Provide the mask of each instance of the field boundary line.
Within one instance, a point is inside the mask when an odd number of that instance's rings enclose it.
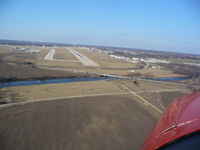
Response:
[[[146,103],[147,104],[153,108],[157,111],[162,114],[164,112],[162,111],[158,108],[152,104],[142,97],[135,92],[131,90],[131,89],[126,86],[122,84],[119,84],[122,86],[126,89],[137,97],[144,102],[144,105]]]
[[[57,97],[48,98],[40,99],[29,99],[31,100],[17,102],[5,104],[0,105],[0,109],[1,109],[12,106],[22,105],[36,102],[41,102],[50,101],[59,100],[66,99],[77,98],[92,97],[99,96],[103,96],[118,95],[122,95],[131,94],[131,92],[120,92],[116,93],[107,93],[91,94],[83,95],[73,96]]]

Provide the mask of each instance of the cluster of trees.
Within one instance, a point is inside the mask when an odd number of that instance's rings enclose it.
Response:
[[[129,77],[141,76],[142,74],[138,72],[130,72],[126,75]]]
[[[187,59],[198,60],[200,59],[200,55],[187,54],[181,53],[165,52],[154,51],[148,50],[144,51],[146,50],[139,50],[141,51],[134,50],[130,50],[126,49],[126,51],[124,51],[121,49],[119,50],[113,51],[113,53],[114,55],[123,56],[131,58],[133,57],[142,58],[150,58],[165,59],[169,59],[173,58],[178,59],[176,58],[181,59]],[[131,53],[134,52],[135,52],[135,54]]]
[[[165,66],[165,68],[171,70],[175,73],[185,75],[192,79],[192,80],[187,82],[187,88],[194,92],[200,91],[200,67],[196,66],[189,65],[179,64],[161,64]]]
[[[169,63],[171,64],[162,64],[166,69],[171,70],[175,73],[185,75],[189,77],[190,78],[200,78],[200,67],[196,66],[189,65],[179,64],[173,64]]]

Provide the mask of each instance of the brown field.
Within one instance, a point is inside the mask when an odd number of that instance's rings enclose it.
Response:
[[[7,94],[5,97],[1,98],[2,101],[6,101],[8,102],[12,101],[11,93],[15,93],[17,95],[16,98],[18,101],[23,100],[28,100],[26,101],[32,100],[43,99],[59,97],[78,96],[85,95],[101,94],[114,93],[120,93],[124,92],[119,87],[115,86],[112,82],[102,81],[90,81],[86,82],[80,82],[56,84],[52,84],[36,85],[29,86],[11,87],[2,89],[1,92]]]
[[[56,52],[54,56],[54,60],[55,59],[70,60],[77,61],[79,60],[65,48],[67,47],[58,47],[57,49],[56,47]]]
[[[46,78],[55,78],[72,77],[77,77],[86,76],[86,75],[79,73],[75,73],[67,71],[61,71],[45,69],[38,68],[25,66],[19,65],[10,64],[0,63],[0,70],[1,70],[0,74],[0,78],[3,82],[5,79],[5,81],[10,79],[11,80],[20,80],[29,79]]]
[[[15,48],[15,46],[14,46],[0,45],[0,57],[4,56],[4,55],[8,54],[14,50]]]
[[[167,107],[171,101],[175,99],[188,94],[192,92],[188,90],[188,91],[174,92],[161,92],[160,94],[163,101],[164,106]]]
[[[0,109],[0,118],[1,122],[0,127],[0,135],[1,139],[0,141],[1,149],[6,150],[26,150],[24,149],[33,150],[47,150],[51,149],[58,150],[58,149],[73,150],[85,149],[90,150],[138,150],[152,127],[158,119],[153,117],[151,113],[150,113],[138,104],[131,95],[116,95],[114,96],[101,96],[95,97],[75,98],[63,100],[59,100],[48,102],[43,102],[33,103]]]
[[[118,82],[123,84],[130,88],[132,90],[136,92],[146,92],[154,90],[161,90],[178,89],[186,89],[186,86],[181,84],[175,84],[167,82],[156,82],[152,81],[138,80],[137,81],[138,84],[135,84],[134,81],[130,81],[123,80],[119,81]]]
[[[34,64],[36,61],[37,56],[36,54],[32,54],[27,52],[20,52],[15,51],[11,52],[7,55],[5,55],[1,58],[3,62],[9,62],[18,64],[22,64],[26,62],[30,62]]]
[[[181,91],[177,91],[173,92],[175,91],[165,92],[147,92],[139,93],[140,97],[141,96],[147,100],[155,106],[161,110],[165,110],[169,104],[171,102],[177,98],[188,94],[192,92],[189,90],[179,90]]]
[[[141,69],[136,71],[142,75],[140,76],[149,77],[153,77],[157,78],[164,77],[180,77],[184,75],[182,75],[176,74],[169,70],[161,69],[157,69],[150,68],[146,69]]]
[[[34,64],[36,64],[37,60],[40,56],[40,54],[47,53],[49,48],[45,47],[37,47],[39,46],[29,47],[32,49],[38,49],[42,51],[39,53],[37,54],[32,53],[28,52],[24,52],[16,51],[16,48],[25,48],[25,46],[8,46],[8,48],[6,49],[2,48],[4,51],[8,51],[7,49],[10,49],[8,54],[6,55],[2,55],[2,57],[0,57],[1,58],[3,62],[9,62],[19,64],[23,64],[25,62],[30,62]]]
[[[136,92],[143,97],[144,93],[144,97],[149,91],[149,98],[147,95],[147,100],[150,100],[150,102],[154,102],[155,101],[159,103],[157,100],[160,95],[156,95],[159,93],[171,92],[175,91],[178,93],[182,92],[185,93],[189,93],[185,86],[181,85],[177,85],[169,83],[159,83],[147,81],[138,81],[138,85],[134,85],[134,81],[116,80],[108,80],[106,81],[95,81],[81,82],[54,84],[47,84],[39,85],[25,86],[13,87],[5,88],[1,90],[1,93],[4,93],[4,95],[1,99],[2,102],[13,102],[15,98],[18,101],[32,101],[40,99],[43,100],[49,99],[54,98],[52,99],[67,97],[71,97],[97,95],[101,94],[105,95],[114,94],[118,94],[130,92],[125,89],[122,85],[124,85],[131,89],[131,90]],[[168,100],[163,100],[166,101],[162,106],[166,106],[167,101],[172,100],[175,98],[170,96]],[[159,99],[164,99],[165,95],[161,98]],[[12,93],[16,93],[13,96]],[[167,94],[166,97],[168,97]]]
[[[54,59],[59,60],[66,60],[65,54],[63,53],[57,53],[57,51],[54,55]]]

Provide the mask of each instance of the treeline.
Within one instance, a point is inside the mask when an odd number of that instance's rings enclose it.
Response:
[[[189,65],[179,64],[162,64],[162,66],[163,66],[167,69],[172,71],[177,74],[180,74],[188,76],[190,78],[200,78],[200,67],[196,66]]]
[[[28,41],[14,40],[10,40],[0,39],[0,44],[5,45],[12,45],[27,46],[27,45],[34,46],[46,46],[50,47],[55,46],[74,46],[71,44],[63,43],[47,42],[32,41]]]

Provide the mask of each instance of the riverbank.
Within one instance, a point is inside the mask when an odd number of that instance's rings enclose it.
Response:
[[[89,77],[93,77],[96,75],[90,75],[85,73],[75,72],[64,70],[54,70],[36,67],[27,66],[21,65],[4,63],[0,63],[0,71],[1,69],[0,76],[0,82],[9,82],[18,81],[22,81],[29,80],[27,81],[38,80],[43,80],[67,78],[80,78]]]
[[[51,84],[62,83],[77,82],[89,81],[93,81],[104,80],[109,79],[109,77],[85,77],[79,78],[75,77],[77,78],[69,78],[53,79],[37,80],[33,80],[19,81],[5,82],[1,82],[0,84],[0,88],[12,87],[19,86],[37,85],[44,84]]]

